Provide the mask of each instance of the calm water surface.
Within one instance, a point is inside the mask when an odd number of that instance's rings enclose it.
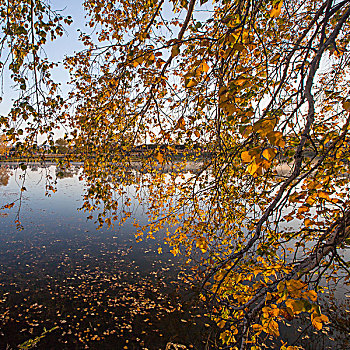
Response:
[[[78,178],[80,167],[76,166],[57,180],[57,193],[45,197],[45,176],[48,172],[55,178],[58,171],[54,166],[45,167],[34,165],[27,169],[25,186],[19,215],[23,230],[18,230],[15,223],[19,202],[10,210],[2,211],[0,219],[0,327],[0,349],[16,349],[18,345],[41,334],[43,330],[57,327],[38,343],[38,349],[164,349],[168,341],[186,344],[189,348],[204,349],[203,336],[209,332],[210,326],[198,323],[191,293],[186,286],[179,284],[177,275],[180,270],[180,262],[171,255],[163,244],[161,233],[155,240],[146,240],[136,244],[134,235],[135,229],[129,221],[124,226],[96,231],[96,224],[86,220],[87,214],[77,210],[82,204],[84,185]],[[0,207],[17,199],[21,188],[23,171],[9,164],[0,169]],[[142,223],[146,223],[145,208],[134,204],[133,215]],[[158,246],[163,246],[163,254],[158,254]]]
[[[145,240],[136,244],[135,231],[131,221],[109,230],[105,228],[97,231],[94,222],[86,220],[87,214],[77,209],[81,207],[85,184],[78,179],[81,169],[78,164],[69,171],[62,171],[54,166],[31,165],[27,170],[25,186],[27,190],[23,192],[19,215],[23,230],[17,230],[16,224],[19,202],[10,210],[0,211],[0,349],[18,349],[18,345],[43,333],[44,329],[51,330],[36,346],[41,349],[165,349],[168,342],[184,344],[190,349],[205,349],[208,337],[212,339],[216,328],[206,319],[198,316],[198,309],[194,301],[195,292],[179,280],[181,262],[173,257],[163,242],[162,232],[153,240]],[[324,301],[324,312],[330,317],[329,333],[331,337],[314,332],[308,321],[292,323],[290,327],[281,327],[282,338],[290,344],[301,345],[310,350],[337,349],[350,349],[350,319],[348,315],[350,304],[344,297],[347,291],[342,287],[337,298]],[[0,207],[17,199],[21,192],[23,171],[11,164],[0,167]],[[47,173],[57,180],[57,193],[45,197],[45,180]],[[132,206],[133,217],[139,220],[141,224],[147,223],[146,209],[134,202]],[[164,249],[162,254],[157,254],[160,246]],[[216,349],[215,343],[211,342],[210,349]],[[133,189],[131,185],[128,189],[132,195]],[[270,347],[275,348],[273,340]]]

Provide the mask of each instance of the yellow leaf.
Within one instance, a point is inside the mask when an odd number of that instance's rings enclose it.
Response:
[[[273,131],[274,128],[276,123],[275,120],[269,119],[263,119],[256,122],[253,127],[253,130],[258,133],[263,137],[267,136],[269,134]]]
[[[263,327],[259,324],[253,324],[252,326],[253,330],[257,332],[262,330]]]
[[[143,62],[143,57],[138,57],[137,59],[133,61],[133,66],[136,67],[140,64],[144,63]]]
[[[225,320],[222,320],[217,324],[219,328],[223,328],[225,326],[226,322]]]
[[[196,242],[196,246],[203,252],[201,253],[205,253],[206,252],[208,248],[208,244],[205,238],[203,237],[199,238]]]
[[[303,206],[302,206],[298,209],[298,213],[301,214],[309,211],[309,207]]]
[[[196,86],[198,84],[197,80],[192,78],[193,79],[189,79],[189,81],[185,84],[187,88],[190,88]]]
[[[259,165],[256,164],[256,162],[254,162],[250,164],[247,168],[247,172],[251,174],[251,175],[255,175],[259,169]]]
[[[109,227],[110,225],[111,227],[111,218],[106,218],[105,221]]]
[[[284,215],[284,219],[288,222],[294,219],[294,215],[293,217],[292,213],[289,214],[285,216]]]
[[[178,247],[174,247],[171,251],[171,252],[175,257],[178,253],[179,254],[180,251]]]
[[[276,4],[270,12],[270,17],[273,18],[279,17],[281,12],[282,4],[283,6],[283,1],[280,1],[280,2]]]
[[[163,154],[160,152],[159,151],[156,157],[156,159],[157,159],[159,163],[163,163],[164,159]]]
[[[285,289],[285,283],[281,281],[278,285],[277,288],[278,293],[283,293]]]
[[[309,219],[305,219],[304,222],[305,227],[310,227],[313,223],[314,222]]]
[[[186,129],[185,125],[185,121],[183,117],[180,117],[180,118],[177,123],[175,127],[175,129],[181,129],[185,131]]]
[[[247,138],[252,132],[253,130],[252,126],[248,125],[250,126],[248,126],[244,129],[243,129],[241,133],[243,137]]]
[[[161,254],[162,252],[162,248],[160,246],[158,249],[158,254]]]
[[[206,62],[202,62],[199,67],[199,69],[201,72],[205,72],[205,73],[209,71],[209,67],[207,63]]]
[[[276,337],[280,336],[279,335],[278,323],[276,321],[272,320],[269,323],[268,329],[269,333],[275,336]]]
[[[310,299],[315,302],[317,299],[317,294],[314,290],[310,290],[306,293]]]
[[[283,140],[283,136],[282,132],[277,131],[274,131],[270,132],[266,135],[271,144],[275,146],[283,148],[285,145],[285,141]]]
[[[325,323],[329,322],[329,320],[327,316],[323,314],[320,316],[321,321]]]
[[[242,151],[241,158],[244,163],[250,163],[253,159],[254,158],[250,155],[249,151],[244,151],[243,153]]]
[[[276,152],[277,153],[275,149],[271,148],[268,148],[263,151],[262,155],[265,159],[269,161],[273,159],[276,156]]]
[[[247,80],[245,79],[237,79],[235,82],[236,85],[242,86]]]
[[[329,196],[326,192],[320,191],[318,193],[319,198],[326,199],[324,200],[331,201],[330,197]]]
[[[312,325],[313,325],[315,329],[320,330],[322,329],[322,325],[323,326],[321,317],[312,317]]]
[[[316,199],[316,195],[315,193],[313,194],[306,199],[306,203],[310,205],[313,205],[315,203]]]
[[[293,313],[293,314],[297,314],[301,312],[305,311],[305,305],[304,301],[300,300],[287,299],[285,303],[287,308],[291,309]]]

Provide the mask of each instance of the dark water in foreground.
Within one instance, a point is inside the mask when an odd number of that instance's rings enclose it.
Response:
[[[169,253],[160,235],[154,240],[147,240],[136,244],[134,236],[135,228],[127,221],[124,226],[96,231],[96,224],[86,220],[87,214],[77,210],[82,204],[83,185],[78,179],[79,166],[65,174],[65,178],[58,179],[57,192],[50,197],[45,196],[45,175],[47,171],[55,178],[56,167],[52,166],[45,168],[35,166],[27,170],[26,181],[19,217],[24,230],[17,230],[15,223],[19,202],[10,210],[2,211],[0,219],[0,349],[17,349],[19,344],[42,334],[45,329],[49,330],[57,326],[37,344],[38,349],[165,349],[167,342],[186,344],[188,348],[202,349],[211,327],[201,318],[196,317],[196,308],[193,304],[193,295],[186,285],[179,282],[180,262]],[[13,169],[8,165],[0,175],[0,206],[15,200],[20,193],[22,171]],[[134,205],[133,215],[145,224],[144,208]],[[163,249],[163,254],[157,253],[160,245]]]

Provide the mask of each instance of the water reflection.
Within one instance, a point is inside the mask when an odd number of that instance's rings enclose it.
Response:
[[[57,179],[72,178],[73,176],[78,174],[81,167],[78,165],[72,165],[69,167],[59,167],[57,166],[55,170],[56,177]]]
[[[0,316],[0,349],[15,348],[26,340],[40,335],[44,329],[58,327],[38,343],[38,349],[122,349],[126,347],[133,349],[165,349],[168,341],[190,345],[198,349],[204,348],[202,340],[207,338],[209,329],[205,324],[208,320],[198,321],[196,314],[197,307],[193,303],[193,295],[185,292],[187,286],[176,279],[180,269],[180,263],[169,252],[163,243],[161,234],[154,240],[146,240],[136,245],[133,225],[129,222],[110,230],[104,228],[98,231],[92,221],[87,222],[85,213],[77,210],[82,204],[84,185],[79,179],[80,163],[68,169],[57,168],[51,165],[31,164],[26,171],[26,185],[27,191],[23,192],[20,218],[24,229],[19,232],[14,224],[18,202],[8,216],[0,218]],[[0,187],[0,206],[17,199],[19,195],[24,172],[12,163],[6,169],[8,176],[6,186]],[[45,196],[45,180],[47,175],[60,178],[57,183],[58,191],[50,196]],[[133,216],[145,224],[144,208],[135,205]],[[160,245],[163,249],[162,255],[157,252]],[[180,294],[175,290],[180,286]]]
[[[4,166],[0,166],[0,186],[6,186],[8,185],[11,173],[10,169],[8,167]]]
[[[41,334],[44,328],[59,327],[39,342],[38,349],[122,349],[126,346],[130,349],[165,349],[168,341],[190,345],[196,349],[204,349],[209,333],[215,333],[208,320],[196,317],[198,308],[193,304],[194,296],[177,278],[180,268],[179,261],[174,258],[163,244],[161,233],[153,240],[136,243],[134,235],[135,228],[128,222],[111,230],[104,229],[97,231],[93,222],[87,222],[85,213],[78,211],[83,201],[84,184],[79,179],[82,164],[77,163],[68,168],[35,163],[29,165],[26,174],[26,189],[22,197],[21,220],[24,230],[18,231],[14,225],[16,210],[10,211],[8,217],[0,216],[0,349],[15,348],[24,341]],[[302,320],[291,320],[291,326],[280,329],[283,339],[294,345],[302,345],[306,349],[334,349],[333,340],[327,335],[315,335],[308,319]],[[323,310],[331,320],[329,333],[335,340],[338,348],[349,348],[349,320],[347,311],[350,306],[348,301],[333,299],[326,301]],[[20,192],[22,171],[15,162],[0,168],[0,178],[4,177],[0,190],[0,205],[16,200]],[[44,182],[47,174],[57,181],[58,191],[50,197],[45,196]],[[132,205],[134,218],[140,221],[141,225],[146,223],[145,209],[135,201]],[[135,163],[125,174],[130,175],[129,190],[132,195],[134,180],[132,176],[141,176],[139,166]],[[186,170],[195,172],[198,165],[192,164]],[[267,343],[274,349],[275,339]],[[158,246],[163,247],[163,254],[158,254]],[[208,349],[217,349],[219,345],[213,346]],[[171,171],[165,167],[164,172]]]

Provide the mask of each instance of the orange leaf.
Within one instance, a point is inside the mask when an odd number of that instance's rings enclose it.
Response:
[[[251,175],[255,176],[253,175],[259,175],[257,174],[261,171],[258,171],[262,169],[261,168],[254,160],[254,162],[250,164],[247,168],[247,173],[248,171]]]
[[[244,163],[249,163],[251,162],[253,158],[250,154],[249,151],[244,151],[243,153],[242,151],[241,158]]]
[[[276,4],[273,8],[270,13],[270,17],[273,18],[279,17],[281,12],[282,4],[283,6],[283,1],[280,1],[280,2]]]
[[[157,159],[159,163],[163,163],[164,159],[163,154],[160,152],[159,151],[156,157],[156,159]]]
[[[273,159],[276,156],[276,152],[277,153],[275,149],[271,148],[268,148],[263,151],[262,155],[265,159],[269,161]]]
[[[205,72],[205,73],[209,71],[209,67],[207,63],[206,62],[202,62],[199,67],[199,69],[201,72]]]
[[[191,79],[185,84],[187,88],[190,88],[196,86],[198,84],[197,80],[192,78],[193,79]]]

